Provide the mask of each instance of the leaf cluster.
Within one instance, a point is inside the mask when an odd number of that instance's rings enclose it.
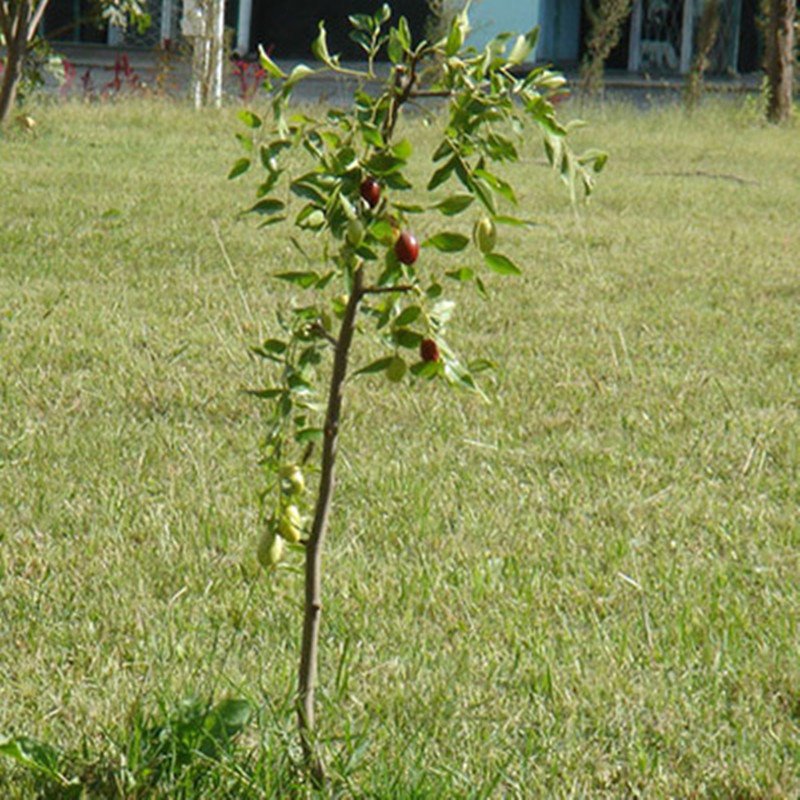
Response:
[[[487,297],[483,273],[516,276],[522,273],[510,254],[495,251],[497,226],[529,227],[535,223],[518,213],[519,199],[514,187],[502,176],[503,166],[520,161],[528,127],[538,130],[549,162],[568,188],[573,201],[592,192],[594,174],[602,169],[606,156],[598,151],[576,154],[567,141],[574,124],[560,123],[553,100],[564,92],[564,76],[544,67],[526,68],[536,46],[538,29],[523,35],[501,34],[480,51],[465,45],[469,31],[468,7],[453,17],[446,34],[436,41],[414,41],[405,17],[391,24],[391,11],[386,4],[374,14],[351,15],[352,37],[368,55],[364,70],[347,69],[329,50],[323,22],[312,48],[318,66],[298,65],[287,74],[262,50],[260,54],[269,106],[266,116],[247,108],[238,115],[247,131],[236,134],[244,151],[228,175],[235,179],[257,166],[261,171],[255,202],[248,210],[265,227],[284,223],[293,227],[292,243],[302,266],[274,275],[312,296],[279,320],[283,338],[269,340],[253,352],[277,366],[277,383],[255,393],[273,404],[264,460],[270,472],[298,459],[297,448],[320,436],[318,378],[336,344],[333,319],[342,317],[354,286],[354,275],[360,270],[357,331],[370,334],[386,354],[355,371],[354,375],[384,374],[391,381],[436,377],[475,390],[474,373],[490,365],[485,360],[461,360],[444,338],[455,303],[445,295],[448,283],[470,284]],[[444,122],[424,187],[415,185],[409,169],[415,144],[398,134],[398,121],[405,107],[413,103],[428,112],[430,100],[445,104]],[[324,70],[356,79],[350,106],[315,114],[291,109],[296,85]],[[418,253],[413,229],[423,219],[436,229],[421,241]],[[386,79],[379,80],[373,67],[379,58],[391,65]],[[378,183],[376,197],[364,191],[367,182]],[[472,245],[461,220],[473,225]],[[476,236],[479,225],[489,226],[490,235]]]

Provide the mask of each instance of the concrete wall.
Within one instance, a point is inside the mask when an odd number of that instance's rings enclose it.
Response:
[[[535,56],[537,60],[560,62],[578,60],[581,0],[476,0],[469,11],[473,30],[468,43],[480,49],[497,34],[506,31],[524,33],[537,25],[541,26],[540,37]]]

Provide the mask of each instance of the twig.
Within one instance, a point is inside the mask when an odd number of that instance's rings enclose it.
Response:
[[[318,335],[328,341],[332,346],[336,347],[338,343],[337,338],[332,335],[318,322],[315,322],[310,325],[310,331]]]
[[[361,288],[361,295],[393,293],[398,292],[408,292],[413,291],[417,288],[413,285],[400,284],[393,286],[372,286]]]
[[[408,99],[412,100],[420,98],[448,98],[452,96],[452,92],[448,90],[420,90],[416,91],[412,91],[408,93]]]

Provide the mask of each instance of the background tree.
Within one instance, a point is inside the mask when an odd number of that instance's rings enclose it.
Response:
[[[765,38],[765,69],[768,89],[767,108],[767,116],[770,122],[779,123],[788,120],[792,112],[793,95],[796,0],[767,0],[767,14]]]
[[[0,90],[0,128],[6,123],[15,105],[20,84],[24,75],[26,59],[37,34],[38,27],[49,4],[49,0],[0,0],[0,34],[6,45],[6,55]],[[123,27],[129,19],[134,19],[145,25],[147,21],[143,0],[101,0],[101,13],[108,22]]]
[[[196,109],[209,105],[220,107],[222,102],[222,92],[224,57],[224,0],[183,0],[182,34],[192,43],[192,95]]]
[[[603,89],[603,72],[605,63],[612,51],[619,42],[623,26],[631,11],[633,0],[586,0],[585,4],[586,12],[590,25],[585,57],[581,66],[580,77],[582,91],[588,94],[597,94]]]
[[[720,26],[720,5],[719,0],[706,0],[699,21],[698,26],[696,46],[691,68],[687,76],[684,96],[687,109],[692,111],[699,102],[703,89],[704,75],[709,66],[711,52],[718,38]]]

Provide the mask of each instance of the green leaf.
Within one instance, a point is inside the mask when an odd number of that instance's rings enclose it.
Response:
[[[454,156],[434,172],[427,186],[427,190],[431,191],[435,189],[446,181],[451,175],[455,169],[458,162],[458,156]]]
[[[428,379],[432,379],[442,374],[443,372],[443,365],[441,361],[423,362],[421,361],[414,364],[410,369],[411,373],[417,377]]]
[[[448,34],[445,45],[445,56],[451,57],[457,54],[463,45],[465,36],[464,25],[460,14],[453,18]]]
[[[508,64],[514,66],[520,65],[527,60],[536,45],[539,35],[539,29],[537,26],[523,36],[521,34],[517,39],[508,57]]]
[[[285,208],[285,203],[282,201],[275,198],[264,198],[251,207],[248,213],[255,213],[264,216],[270,216],[278,213]]]
[[[382,219],[378,219],[371,223],[368,229],[368,233],[380,242],[384,244],[391,244],[394,236],[394,230],[388,221]]]
[[[237,160],[231,169],[228,175],[228,179],[231,180],[236,178],[248,171],[251,165],[251,159],[243,157]]]
[[[362,124],[361,127],[361,131],[362,137],[365,143],[377,148],[383,148],[385,144],[383,137],[379,130],[372,125]]]
[[[286,77],[286,75],[269,56],[264,49],[262,45],[259,44],[258,48],[260,65],[267,73],[273,77],[282,79]]]
[[[401,381],[405,375],[407,370],[407,365],[403,358],[399,356],[394,356],[386,369],[387,378],[392,382],[396,383]]]
[[[287,343],[277,339],[267,339],[262,345],[263,349],[268,352],[280,354],[284,353],[288,348]]]
[[[423,338],[422,334],[406,328],[399,328],[392,331],[392,341],[398,346],[410,349],[414,349],[418,348]]]
[[[516,147],[512,141],[506,137],[492,131],[486,138],[486,149],[487,153],[493,160],[504,161],[518,161],[519,155]]]
[[[396,157],[406,161],[413,154],[413,148],[408,139],[404,138],[392,147],[392,152]]]
[[[443,287],[439,283],[433,282],[428,288],[425,292],[426,296],[431,300],[435,300],[443,294]]]
[[[238,112],[237,117],[246,125],[250,128],[255,129],[262,125],[262,121],[260,117],[248,109],[243,109]]]
[[[394,357],[390,356],[379,359],[356,371],[353,375],[370,374],[375,374],[388,369]]]
[[[283,86],[284,92],[293,88],[296,84],[315,73],[316,71],[303,64],[298,64],[293,69]]]
[[[411,324],[418,319],[422,312],[422,310],[418,305],[413,305],[406,308],[397,316],[393,322],[394,326],[399,328]]]
[[[373,18],[367,14],[359,13],[359,14],[348,15],[348,20],[352,26],[358,30],[361,30],[367,32],[371,32],[373,28]]]
[[[319,275],[314,271],[289,271],[275,274],[275,278],[300,286],[303,288],[309,288],[315,285],[319,279]]]
[[[399,172],[393,172],[384,176],[384,181],[389,188],[400,190],[406,190],[412,188],[412,184]]]
[[[365,165],[371,173],[378,176],[382,176],[390,174],[399,170],[406,164],[405,160],[387,152],[374,154]]]
[[[422,247],[433,247],[442,252],[458,252],[466,248],[469,242],[469,238],[462,234],[450,232],[442,232],[429,238],[422,243]]]
[[[383,3],[380,8],[376,13],[373,18],[376,24],[376,27],[385,23],[390,19],[391,15],[391,9],[388,3]]]
[[[522,274],[520,269],[507,257],[496,253],[487,253],[483,255],[486,265],[493,271],[502,275],[513,275],[517,276]]]
[[[298,431],[295,434],[295,440],[299,443],[306,443],[321,440],[324,436],[324,430],[321,428],[306,428]]]
[[[591,149],[584,152],[578,157],[578,161],[581,165],[592,164],[594,172],[599,173],[604,167],[608,159],[608,154],[602,151]]]
[[[397,28],[398,38],[403,48],[406,52],[410,52],[412,43],[411,34],[409,24],[405,16],[401,16],[399,19]]]
[[[427,210],[424,206],[417,204],[411,204],[395,202],[392,202],[392,205],[399,210],[405,213],[410,214],[416,214],[423,213]]]
[[[319,32],[311,47],[312,54],[320,61],[324,62],[327,66],[335,66],[328,51],[326,33],[324,23],[321,19],[318,24]]]
[[[448,139],[444,139],[437,148],[432,157],[433,162],[438,162],[447,156],[452,154],[455,152],[452,144]]]
[[[404,49],[399,34],[395,28],[390,28],[389,37],[387,47],[387,54],[391,63],[396,65],[401,63],[403,61],[404,53]]]
[[[526,220],[511,216],[505,215],[498,215],[493,218],[496,223],[516,227],[531,227],[536,226],[540,223],[530,220]]]
[[[479,168],[474,171],[475,177],[485,180],[494,191],[516,206],[518,202],[512,187],[508,183],[485,169]]]
[[[474,202],[474,196],[467,194],[457,194],[449,197],[441,201],[433,207],[437,209],[443,214],[447,216],[453,216],[458,214],[465,210],[470,205]]]
[[[290,186],[292,193],[300,197],[310,200],[316,205],[323,207],[327,204],[329,197],[329,190],[319,185],[319,175],[316,173],[309,173],[293,181]]]
[[[273,225],[278,224],[286,220],[287,216],[283,214],[279,214],[268,217],[266,219],[259,223],[259,230]]]
[[[313,204],[306,204],[297,215],[295,219],[295,225],[301,228],[316,231],[321,230],[324,226],[326,221],[324,211]]]
[[[462,281],[469,281],[473,279],[475,275],[474,270],[468,267],[459,268],[461,269],[446,272],[445,275],[453,280]]]
[[[252,152],[254,145],[253,140],[251,136],[240,133],[236,133],[235,136],[240,143],[243,149],[247,152]]]
[[[281,172],[279,171],[269,173],[266,180],[259,185],[256,194],[257,197],[262,198],[269,194],[275,186],[280,178]]]
[[[481,203],[493,217],[496,215],[496,206],[494,201],[494,197],[488,184],[481,179],[475,178],[477,179],[473,179],[473,187],[475,190],[476,195]]]

